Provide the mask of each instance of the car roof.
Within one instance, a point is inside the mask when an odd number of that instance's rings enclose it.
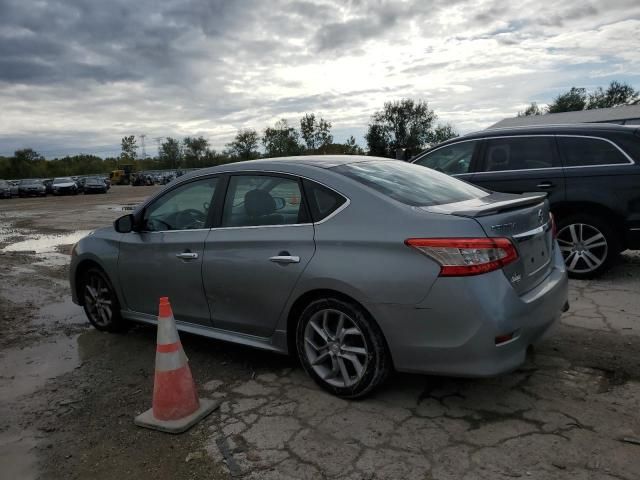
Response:
[[[637,125],[624,125],[601,123],[586,123],[584,124],[568,124],[546,125],[538,125],[515,127],[495,128],[483,130],[456,137],[433,146],[416,155],[416,158],[429,151],[450,144],[465,140],[481,139],[489,137],[520,135],[550,135],[555,134],[578,135],[602,135],[608,133],[634,133],[640,129]]]
[[[310,155],[308,156],[298,156],[270,158],[237,162],[197,170],[187,173],[178,179],[182,181],[193,177],[216,173],[228,172],[253,171],[280,171],[284,173],[301,174],[305,170],[316,168],[327,169],[347,164],[366,162],[373,161],[386,161],[395,162],[398,160],[379,157],[356,155]]]

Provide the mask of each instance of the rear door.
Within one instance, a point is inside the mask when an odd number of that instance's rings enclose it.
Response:
[[[432,150],[428,152],[414,161],[415,164],[427,167],[470,182],[473,180],[473,165],[477,156],[479,141],[475,140],[467,140],[443,146]]]
[[[272,174],[246,174],[230,176],[220,226],[211,230],[206,241],[203,269],[203,280],[214,327],[235,332],[263,337],[272,336],[282,311],[300,276],[315,252],[314,230],[302,191],[300,179],[291,176]]]
[[[473,183],[491,190],[508,193],[539,192],[547,192],[549,201],[552,205],[565,199],[565,180],[558,156],[554,135],[538,135],[536,136],[505,136],[486,139],[482,142],[480,158],[477,167],[477,171],[473,178]]]

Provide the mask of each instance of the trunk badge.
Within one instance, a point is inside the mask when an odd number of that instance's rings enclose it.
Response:
[[[541,225],[543,222],[543,213],[542,209],[539,209],[537,214],[538,220],[538,221]]]
[[[511,279],[510,280],[512,284],[516,284],[520,282],[522,277],[521,274],[517,273],[514,273],[511,277]]]

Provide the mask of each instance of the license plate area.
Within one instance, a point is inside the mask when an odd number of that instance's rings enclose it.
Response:
[[[535,275],[545,268],[551,261],[551,247],[550,236],[548,232],[543,232],[538,235],[521,240],[518,244],[525,274],[529,276]]]

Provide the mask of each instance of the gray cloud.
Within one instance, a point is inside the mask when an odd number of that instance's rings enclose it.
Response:
[[[333,121],[337,132],[362,129],[372,112],[388,100],[410,95],[423,96],[440,111],[442,121],[454,121],[463,131],[493,122],[493,117],[508,114],[530,100],[544,101],[565,86],[577,84],[592,71],[590,82],[598,84],[608,64],[627,72],[627,80],[640,79],[640,58],[637,34],[640,6],[631,0],[613,0],[600,10],[595,3],[569,0],[550,12],[541,10],[538,0],[503,1],[447,0],[422,1],[262,0],[109,0],[0,0],[0,132],[0,155],[30,141],[47,149],[117,146],[120,135],[147,133],[151,136],[203,134],[220,147],[237,128],[252,126],[260,130],[283,115],[295,122],[304,111],[317,111]],[[577,79],[573,65],[582,65]]]

